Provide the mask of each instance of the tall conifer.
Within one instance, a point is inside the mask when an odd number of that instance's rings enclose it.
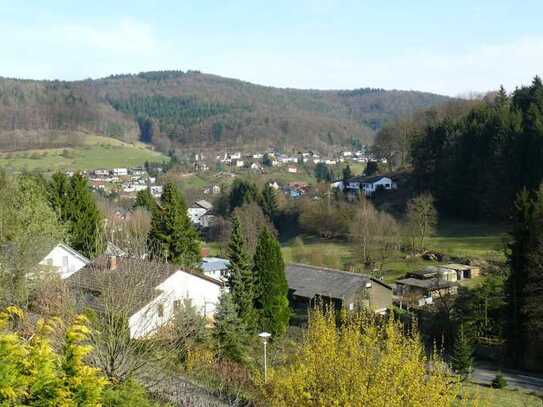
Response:
[[[259,324],[262,329],[267,330],[276,335],[280,335],[285,333],[288,327],[290,313],[287,295],[288,295],[288,285],[285,274],[285,267],[281,253],[279,243],[266,227],[260,233],[254,258],[253,267],[256,285],[255,290],[255,306],[259,314]]]
[[[69,188],[66,194],[66,201],[62,218],[64,218],[68,231],[68,243],[74,248],[90,258],[95,257],[102,253],[104,246],[103,220],[100,212],[92,195],[87,179],[79,173],[70,178]]]
[[[174,183],[169,183],[164,186],[164,190],[160,202],[160,208],[152,214],[152,219],[148,242],[149,249],[152,255],[166,261],[187,266],[194,266],[200,262],[200,252],[197,232],[192,225],[188,216],[185,202],[182,195]]]
[[[241,225],[238,218],[234,216],[233,223],[233,227],[228,248],[228,257],[230,262],[227,283],[233,300],[237,305],[239,314],[246,327],[250,330],[255,327],[256,318],[254,306],[254,279],[253,272],[251,268],[251,261],[247,249],[247,245],[241,229]]]

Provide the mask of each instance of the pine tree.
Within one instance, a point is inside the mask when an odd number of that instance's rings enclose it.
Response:
[[[66,212],[66,208],[68,201],[68,197],[70,186],[70,179],[63,172],[58,172],[53,175],[49,184],[48,185],[48,191],[49,201],[50,205],[56,213],[58,218],[61,223],[65,223],[67,214]]]
[[[90,258],[95,257],[102,253],[104,248],[102,216],[91,193],[87,179],[78,173],[71,177],[68,190],[66,194],[66,201],[62,216],[65,220],[68,232],[68,243],[75,249]]]
[[[509,304],[509,326],[507,331],[510,334],[508,340],[509,353],[517,364],[522,362],[528,349],[539,346],[543,343],[543,220],[543,185],[538,191],[530,194],[526,190],[520,193],[515,203],[515,223],[512,234],[512,241],[509,246],[509,256],[508,261],[511,271],[507,283],[507,295]]]
[[[200,252],[197,232],[192,225],[188,216],[185,202],[183,197],[174,183],[169,183],[165,185],[160,202],[160,208],[152,214],[151,229],[149,235],[148,243],[149,249],[152,255],[166,261],[187,266],[194,266],[200,262]]]
[[[351,169],[349,165],[347,165],[344,169],[343,167],[342,174],[343,182],[345,183],[350,179],[354,176],[353,175]]]
[[[134,205],[134,209],[140,207],[148,210],[152,214],[159,208],[149,189],[138,191]]]
[[[253,263],[253,267],[256,285],[255,290],[255,306],[259,314],[259,322],[260,328],[269,331],[275,335],[280,335],[285,333],[287,329],[290,316],[288,297],[288,285],[285,274],[284,268],[285,268],[279,245],[277,241],[267,228],[264,228],[259,236]]]
[[[470,341],[465,334],[463,324],[461,324],[457,336],[454,347],[451,363],[452,368],[459,374],[464,377],[467,377],[470,373],[472,369],[473,361],[473,348]]]
[[[271,222],[274,222],[278,209],[276,193],[274,189],[267,183],[262,192],[261,197],[261,201],[260,205],[265,215],[267,215]]]
[[[237,304],[239,316],[249,330],[253,330],[256,322],[256,315],[254,307],[254,278],[249,255],[247,249],[247,245],[241,229],[241,225],[237,216],[233,220],[233,228],[228,249],[228,256],[230,263],[228,271],[228,275],[227,284],[234,303]]]
[[[220,357],[225,357],[240,362],[245,359],[247,350],[247,337],[246,328],[239,316],[237,307],[230,293],[224,291],[220,298],[215,317],[215,322],[213,334],[218,346],[218,352]]]

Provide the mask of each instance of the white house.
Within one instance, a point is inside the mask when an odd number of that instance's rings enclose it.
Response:
[[[200,266],[203,271],[205,275],[214,279],[224,282],[226,278],[227,271],[230,263],[228,259],[226,259],[215,257],[203,257]]]
[[[150,191],[152,196],[156,198],[161,196],[163,192],[163,186],[157,185],[155,185],[150,187]]]
[[[128,175],[128,169],[126,168],[115,168],[112,170],[112,174],[116,176],[124,176]]]
[[[58,243],[40,262],[40,265],[51,267],[58,272],[61,278],[64,279],[75,273],[90,263],[90,260],[74,249],[62,243]]]
[[[288,172],[291,173],[297,173],[297,167],[291,166],[288,167]]]
[[[396,189],[396,185],[390,178],[382,176],[372,176],[374,177],[354,178],[347,181],[344,186],[346,189],[355,190],[360,190],[364,192],[366,196],[370,196],[379,190],[387,190]]]
[[[240,168],[244,166],[244,162],[243,160],[237,159],[235,162],[235,166],[238,168]]]
[[[187,212],[190,219],[192,223],[196,225],[200,225],[201,223],[201,218],[209,211],[205,209],[200,207],[192,207],[187,209]]]
[[[103,302],[105,298],[111,299],[110,290],[119,289],[120,295],[124,289],[126,293],[112,300],[122,306],[125,300],[130,338],[142,338],[153,334],[159,329],[171,321],[177,308],[188,302],[209,320],[213,320],[223,285],[221,282],[198,272],[187,271],[173,265],[148,262],[138,259],[119,259],[115,257],[101,257],[68,279],[68,283],[76,293],[80,306],[93,308],[100,313],[104,308]]]
[[[230,159],[233,160],[239,160],[241,157],[241,152],[235,152],[237,153],[233,153],[230,155]]]
[[[183,302],[188,301],[204,316],[209,320],[213,320],[222,290],[222,286],[220,282],[206,276],[192,273],[179,269],[159,283],[155,288],[158,295],[131,315],[128,322],[131,338],[139,338],[148,336],[169,322],[173,317],[177,308],[183,305]]]

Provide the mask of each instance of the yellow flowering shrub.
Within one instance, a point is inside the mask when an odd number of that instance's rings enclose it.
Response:
[[[89,333],[84,316],[79,316],[66,331],[61,352],[56,352],[51,342],[52,335],[63,325],[59,318],[48,321],[38,320],[34,334],[26,338],[8,328],[12,319],[25,317],[22,311],[14,307],[9,307],[0,314],[0,405],[59,406],[100,406],[102,393],[107,381],[97,369],[87,366],[83,361],[92,348],[82,344],[87,340]]]
[[[267,402],[274,406],[347,406],[390,407],[401,406],[434,407],[451,405],[459,391],[459,383],[455,378],[447,375],[443,363],[436,358],[428,359],[417,333],[405,333],[401,325],[392,319],[381,323],[372,316],[358,315],[337,325],[335,313],[316,309],[312,313],[307,334],[291,364],[270,369],[268,383],[265,388]]]

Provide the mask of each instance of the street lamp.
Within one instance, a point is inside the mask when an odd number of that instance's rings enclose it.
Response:
[[[261,333],[257,335],[261,338],[263,344],[264,350],[264,381],[266,384],[267,380],[267,351],[266,353],[267,345],[268,341],[271,336],[271,334],[267,332],[261,332]]]

